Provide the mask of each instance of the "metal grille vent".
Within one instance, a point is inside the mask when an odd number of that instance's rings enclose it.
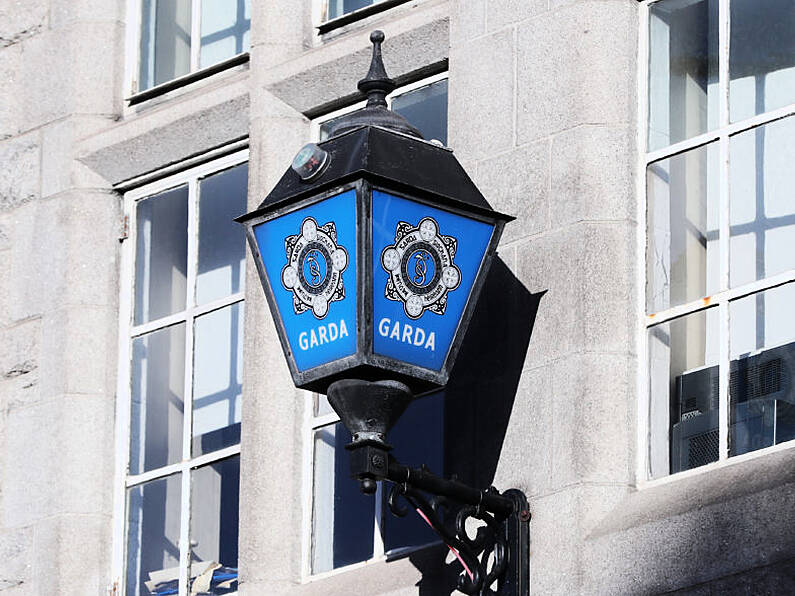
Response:
[[[698,467],[718,460],[719,450],[719,441],[718,428],[710,431],[694,436],[689,439],[688,459],[688,469]]]
[[[765,362],[750,366],[744,366],[730,374],[730,393],[734,401],[744,401],[761,397],[778,392],[782,389],[782,362],[780,357]]]

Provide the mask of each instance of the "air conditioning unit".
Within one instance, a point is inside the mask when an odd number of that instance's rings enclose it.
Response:
[[[730,455],[738,455],[795,438],[795,389],[792,382],[792,374],[795,369],[795,342],[758,352],[730,362],[730,404],[731,414],[729,430]],[[671,405],[671,473],[678,472],[719,460],[719,389],[718,366],[711,366],[688,371],[677,377],[675,392]]]

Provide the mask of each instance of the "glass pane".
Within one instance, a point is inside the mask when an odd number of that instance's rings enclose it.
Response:
[[[729,68],[730,72],[730,113],[732,122],[771,110],[785,106],[795,101],[795,20],[795,0],[731,0],[731,26]]]
[[[191,492],[192,507],[190,536],[191,544],[191,560],[192,594],[215,595],[236,593],[238,570],[238,527],[240,464],[238,456],[196,470],[192,473]]]
[[[187,250],[188,187],[183,186],[137,202],[137,225],[135,296],[135,324],[141,324],[186,309]]]
[[[328,0],[328,19],[332,19],[354,11],[359,9],[376,3],[381,0]]]
[[[719,189],[718,176],[719,152],[716,144],[711,144],[649,165],[647,172],[648,207],[647,220],[647,312],[653,313],[712,294],[717,291],[719,284]]]
[[[180,461],[182,457],[182,447],[184,399],[185,324],[181,323],[134,339],[133,344],[132,364],[130,472],[136,474]]]
[[[193,457],[239,443],[240,437],[242,370],[243,303],[239,303],[197,318],[195,323],[193,387]]]
[[[448,83],[446,79],[395,97],[392,102],[392,109],[403,116],[413,125],[418,128],[426,140],[438,140],[447,145],[447,99]]]
[[[718,124],[718,0],[664,0],[650,6],[649,113],[648,146],[650,150],[658,149],[714,129]]]
[[[250,47],[250,0],[201,0],[201,35],[200,68],[207,67],[244,52],[248,52]]]
[[[138,89],[142,91],[186,74],[190,71],[191,16],[191,0],[142,0],[141,38],[140,51],[139,80]]]
[[[243,286],[245,257],[245,237],[243,227],[232,220],[246,211],[247,197],[248,165],[243,164],[236,167],[203,179],[200,184],[199,227],[199,240],[196,297],[197,304],[202,304],[241,291]]]
[[[733,287],[777,274],[795,267],[795,203],[793,199],[791,175],[792,165],[795,160],[795,118],[788,118],[744,132],[731,138],[730,148],[731,236],[730,279]]]
[[[792,316],[792,307],[795,302],[795,284],[787,284],[730,303],[731,333],[730,396],[730,455],[737,455],[795,439],[795,387],[792,382],[792,373],[795,369],[795,320]]]
[[[375,499],[373,495],[365,495],[360,492],[358,482],[350,478],[349,452],[343,447],[351,441],[351,436],[340,422],[316,431],[314,435],[314,466],[312,556],[312,573],[319,573],[371,558],[373,553],[375,514]]]
[[[128,489],[127,586],[126,595],[131,596],[150,596],[177,593],[179,574],[179,546],[181,491],[181,478],[179,474]]]
[[[444,393],[438,393],[414,401],[407,409],[390,433],[389,440],[395,447],[394,455],[402,464],[412,467],[419,467],[425,463],[434,474],[444,477]],[[405,547],[420,546],[439,541],[439,536],[413,511],[403,518],[397,518],[389,512],[386,502],[388,490],[384,496],[384,543],[387,552]]]
[[[693,468],[718,460],[719,452],[718,436],[719,430],[719,379],[718,375],[719,341],[718,309],[711,308],[648,329],[650,378],[650,462],[650,473],[653,478]]]

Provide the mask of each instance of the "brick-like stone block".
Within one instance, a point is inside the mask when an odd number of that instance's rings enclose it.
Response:
[[[19,72],[21,68],[22,50],[20,43],[0,49],[0,141],[16,135],[20,132],[19,112],[20,108],[19,95]]]
[[[494,31],[535,16],[548,10],[548,0],[489,0],[486,20],[488,31]]]
[[[110,184],[92,170],[76,159],[77,146],[80,140],[108,126],[108,119],[103,117],[72,117],[67,120],[59,121],[46,126],[42,130],[41,195],[47,197],[65,191],[78,188],[109,188]]]
[[[520,145],[581,124],[627,124],[635,121],[637,7],[631,2],[582,1],[544,14],[521,24],[518,29],[518,96],[517,132]]]
[[[451,48],[448,113],[449,117],[450,144],[464,161],[484,159],[514,147],[514,30],[504,30]]]
[[[550,160],[550,149],[548,141],[541,141],[482,161],[478,163],[475,181],[481,191],[494,209],[516,217],[517,220],[506,225],[503,235],[503,242],[537,234],[548,229],[551,208],[550,199],[550,184],[549,180]],[[557,199],[554,206],[559,207]]]
[[[47,29],[49,21],[49,0],[1,0],[0,5],[0,48],[11,45],[38,34]]]
[[[12,209],[40,197],[40,136],[38,132],[33,132],[25,135],[0,142],[0,163],[4,164],[0,171],[0,212]]]
[[[64,28],[82,22],[90,21],[94,23],[123,22],[125,18],[125,2],[121,0],[51,0],[50,17],[50,28],[55,29]]]
[[[579,221],[616,220],[635,220],[634,158],[633,127],[582,125],[558,134],[552,138],[551,163],[551,193],[555,198],[555,206],[550,215],[552,227],[561,226]]]
[[[0,593],[12,595],[31,589],[33,577],[32,573],[34,564],[33,555],[33,528],[27,527],[0,531]]]
[[[487,0],[450,0],[450,45],[455,46],[467,42],[472,39],[485,33],[487,5]]]
[[[107,594],[110,582],[110,559],[112,551],[111,536],[112,525],[110,517],[97,515],[60,515],[37,522],[34,543],[35,562],[34,566],[35,588],[33,594],[57,594],[61,596],[103,596]]]

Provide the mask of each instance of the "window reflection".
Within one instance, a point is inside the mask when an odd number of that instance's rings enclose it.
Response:
[[[142,24],[140,49],[139,90],[144,90],[188,73],[190,68],[191,24],[191,0],[142,0]]]
[[[792,196],[791,170],[795,154],[795,118],[788,118],[733,136],[730,143],[731,238],[730,277],[732,287],[775,275],[795,266],[795,203]]]
[[[175,594],[178,586],[179,572],[179,545],[181,489],[180,474],[128,489],[127,587],[126,594],[130,596],[151,596],[170,593]]]
[[[191,542],[191,593],[212,595],[231,594],[237,591],[238,561],[238,536],[240,465],[240,457],[234,457],[197,469],[192,473],[191,484],[192,505],[190,534]]]
[[[205,68],[241,53],[249,51],[250,45],[250,0],[201,0],[201,36],[200,67]]]
[[[242,360],[243,304],[239,303],[197,318],[195,325],[194,376],[193,381],[193,457],[239,443],[240,437],[242,376]]]
[[[733,122],[788,105],[795,101],[795,24],[795,0],[731,0],[731,26],[729,63],[730,77],[730,113]]]
[[[328,19],[332,19],[376,3],[382,0],[328,0]]]
[[[732,302],[730,306],[731,328],[730,403],[730,455],[737,455],[795,439],[795,326],[791,313],[795,298],[795,284],[787,284]]]
[[[650,150],[658,149],[714,129],[718,124],[718,0],[664,0],[650,6],[650,55],[648,144]]]

